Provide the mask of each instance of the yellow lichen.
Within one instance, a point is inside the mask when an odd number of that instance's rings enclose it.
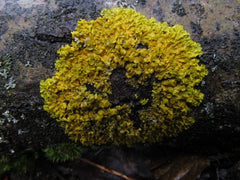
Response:
[[[122,144],[130,145],[134,143],[157,142],[166,137],[174,136],[194,123],[193,117],[189,117],[190,106],[198,106],[203,98],[203,94],[198,90],[194,88],[207,75],[207,71],[203,65],[199,65],[198,57],[202,54],[201,46],[190,39],[189,33],[185,31],[181,25],[169,26],[166,22],[162,23],[156,22],[154,18],[148,19],[141,14],[131,9],[114,8],[109,10],[105,9],[101,12],[102,16],[93,21],[80,20],[76,29],[72,34],[73,42],[60,48],[58,52],[60,56],[55,65],[57,73],[51,78],[40,82],[40,92],[45,101],[44,109],[63,126],[70,138],[85,145],[113,143],[117,145]]]

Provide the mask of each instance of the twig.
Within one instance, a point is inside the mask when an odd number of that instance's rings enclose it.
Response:
[[[126,175],[114,170],[110,169],[106,167],[93,162],[88,160],[88,159],[83,158],[79,157],[78,159],[82,161],[98,168],[107,172],[123,178],[126,180],[136,180],[132,178],[131,178]]]

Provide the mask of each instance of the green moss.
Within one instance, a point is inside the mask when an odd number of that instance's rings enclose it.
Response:
[[[72,160],[81,155],[82,149],[81,147],[73,143],[62,143],[58,144],[49,146],[48,147],[44,149],[45,156],[50,160],[54,162],[64,162],[70,160]]]
[[[80,20],[76,29],[72,34],[73,38],[71,45],[65,45],[58,52],[60,56],[55,65],[56,71],[54,76],[40,83],[40,92],[45,101],[44,109],[60,122],[71,139],[78,141],[85,145],[113,143],[130,145],[134,143],[157,142],[166,137],[174,136],[194,123],[193,117],[189,117],[190,106],[198,106],[203,98],[203,94],[195,88],[208,73],[203,65],[199,65],[198,57],[202,54],[200,45],[190,39],[189,33],[185,31],[181,25],[170,27],[166,22],[162,23],[156,22],[154,18],[149,19],[137,12],[131,9],[114,8],[109,10],[105,9],[102,12],[102,17],[92,21]]]
[[[36,162],[39,156],[38,152],[37,152],[32,149],[27,149],[19,153],[17,153],[13,152],[9,153],[0,154],[0,175],[2,175],[5,173],[9,172],[24,173],[30,172],[34,169],[35,165]]]

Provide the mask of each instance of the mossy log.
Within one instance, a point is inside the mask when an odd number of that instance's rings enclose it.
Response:
[[[182,24],[185,30],[189,32],[192,39],[196,42],[201,44],[203,53],[200,57],[200,63],[205,65],[209,72],[199,87],[205,96],[199,107],[193,107],[192,115],[196,122],[188,129],[175,138],[167,139],[163,143],[170,143],[183,146],[187,145],[196,146],[203,145],[220,146],[226,148],[236,146],[240,139],[240,53],[240,20],[239,1],[235,0],[230,3],[226,1],[207,2],[201,1],[185,1],[181,3],[169,3],[157,1],[140,1],[125,3],[118,1],[110,2],[100,1],[71,1],[67,0],[55,1],[51,0],[47,2],[37,1],[30,1],[26,4],[22,1],[9,3],[1,2],[0,7],[0,90],[0,134],[1,152],[17,151],[28,148],[41,148],[56,143],[69,141],[68,137],[59,125],[43,108],[44,102],[40,95],[39,85],[41,81],[53,76],[55,72],[54,64],[58,57],[57,51],[62,45],[70,44],[72,40],[71,33],[76,27],[79,19],[93,20],[99,17],[102,9],[119,6],[134,8],[147,17],[155,17],[157,21],[165,21],[171,25]],[[144,87],[141,93],[147,95],[145,91]],[[113,99],[118,100],[115,96]]]

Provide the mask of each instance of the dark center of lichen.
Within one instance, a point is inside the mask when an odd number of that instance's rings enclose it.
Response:
[[[131,109],[130,119],[134,122],[135,127],[138,128],[140,123],[140,119],[139,114],[138,112],[144,108],[146,108],[151,104],[152,98],[151,94],[152,92],[152,86],[153,78],[151,78],[147,81],[147,85],[141,85],[137,88],[133,87],[129,82],[129,79],[127,79],[126,74],[126,70],[123,68],[118,68],[114,70],[113,70],[111,75],[110,78],[112,93],[109,97],[110,102],[112,105],[114,107],[118,105],[128,104]],[[143,105],[139,101],[144,98],[149,100],[148,101],[147,103]],[[141,96],[141,99],[137,98]]]
[[[126,70],[122,68],[118,68],[114,70],[113,70],[111,75],[110,78],[112,93],[109,98],[110,101],[113,106],[119,105],[123,105],[123,104],[128,102],[128,103],[134,100],[134,89],[131,85],[127,83]]]

